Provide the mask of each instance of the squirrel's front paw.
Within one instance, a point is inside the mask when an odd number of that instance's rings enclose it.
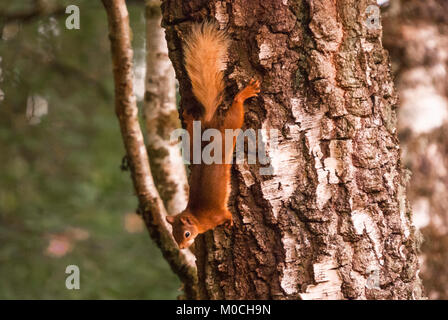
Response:
[[[233,221],[232,217],[230,218],[224,222],[224,224],[225,228],[230,229],[232,228],[234,224],[233,225]]]

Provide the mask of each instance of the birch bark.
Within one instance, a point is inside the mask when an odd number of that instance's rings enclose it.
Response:
[[[260,165],[239,164],[233,166],[231,208],[236,226],[229,232],[221,227],[196,239],[196,252],[201,299],[419,299],[422,289],[418,276],[417,241],[410,219],[411,211],[406,198],[406,173],[400,162],[400,151],[396,131],[396,96],[390,73],[388,56],[381,43],[382,27],[368,28],[366,9],[376,1],[342,0],[333,1],[247,0],[182,1],[178,0],[164,0],[163,5],[163,24],[166,29],[169,51],[180,84],[181,108],[196,104],[182,60],[182,43],[193,21],[217,20],[221,27],[227,29],[232,39],[226,76],[228,101],[253,75],[263,80],[261,97],[247,104],[244,129],[278,129],[278,147],[274,150],[265,145],[274,173],[268,176],[260,175]]]
[[[102,0],[108,16],[109,30],[109,36],[111,43],[112,62],[115,86],[115,109],[118,119],[135,189],[139,202],[139,211],[143,217],[151,237],[160,248],[164,257],[183,283],[186,298],[193,299],[197,297],[197,284],[196,269],[191,266],[191,262],[185,252],[180,251],[172,237],[165,219],[167,212],[153,179],[143,136],[138,119],[138,110],[133,88],[133,52],[131,44],[131,30],[129,24],[129,17],[125,0]]]

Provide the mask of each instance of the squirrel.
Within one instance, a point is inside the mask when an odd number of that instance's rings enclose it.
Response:
[[[189,137],[191,151],[193,142],[193,121],[197,120],[201,121],[201,130],[214,128],[220,131],[221,136],[225,136],[225,129],[240,130],[244,121],[244,109],[243,105],[246,99],[257,96],[260,91],[260,84],[258,80],[252,79],[247,86],[236,94],[230,107],[223,116],[218,115],[217,109],[222,104],[225,87],[223,70],[226,65],[227,53],[230,41],[226,32],[218,30],[217,26],[211,22],[204,22],[193,25],[190,33],[185,42],[184,59],[186,70],[191,82],[193,94],[203,108],[196,119],[184,109],[183,116]],[[175,216],[167,216],[165,220],[172,225],[172,233],[180,249],[184,249],[192,245],[197,235],[212,229],[222,224],[226,224],[230,228],[233,224],[232,215],[227,206],[230,189],[230,178],[231,160],[236,140],[234,136],[231,150],[222,149],[223,161],[219,164],[215,163],[209,164],[202,163],[190,165],[189,189],[189,197],[186,209],[182,212]]]

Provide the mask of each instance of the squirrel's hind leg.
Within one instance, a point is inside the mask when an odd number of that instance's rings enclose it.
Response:
[[[258,80],[252,79],[248,85],[238,92],[234,99],[232,104],[227,113],[224,120],[224,128],[229,129],[239,129],[242,127],[244,120],[244,104],[245,100],[249,99],[249,98],[257,96],[260,91],[260,81]]]
[[[243,103],[247,99],[253,97],[258,96],[258,93],[260,93],[260,82],[259,80],[251,79],[251,80],[247,86],[243,89],[235,96],[235,100],[239,101]]]

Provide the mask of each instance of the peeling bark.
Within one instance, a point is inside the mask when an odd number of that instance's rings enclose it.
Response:
[[[367,29],[365,9],[375,1],[342,0],[336,1],[244,0],[200,1],[164,0],[162,7],[170,54],[180,84],[181,108],[196,106],[182,58],[182,43],[193,21],[216,19],[221,27],[227,29],[232,39],[226,76],[227,102],[253,75],[263,80],[261,96],[248,104],[243,129],[278,129],[278,147],[274,150],[266,143],[265,147],[274,173],[269,176],[260,176],[261,165],[238,164],[233,166],[231,208],[235,225],[231,232],[220,227],[197,238],[195,245],[201,299],[420,299],[422,289],[418,275],[417,246],[405,192],[406,172],[401,168],[399,147],[396,131],[396,96],[390,74],[388,56],[381,44],[381,27],[376,30]],[[378,273],[378,286],[368,286],[369,281]]]
[[[122,136],[131,171],[132,178],[139,202],[139,211],[143,217],[151,237],[157,244],[161,250],[163,255],[173,270],[179,277],[184,284],[185,298],[196,299],[196,287],[197,281],[195,268],[190,267],[187,255],[179,250],[169,231],[165,218],[167,213],[153,180],[143,136],[138,119],[138,110],[133,89],[133,73],[132,69],[133,53],[131,42],[131,31],[129,25],[129,18],[125,0],[102,0],[108,16],[114,78],[115,84],[115,109],[119,122]]]

